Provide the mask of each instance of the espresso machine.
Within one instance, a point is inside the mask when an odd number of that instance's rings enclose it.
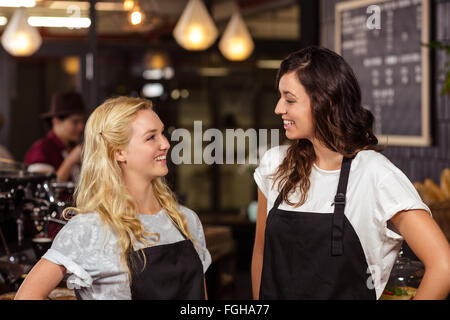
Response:
[[[50,247],[54,238],[58,232],[67,222],[62,216],[62,211],[67,207],[73,205],[73,196],[74,186],[73,182],[65,183],[57,182],[55,173],[26,172],[24,164],[6,159],[0,159],[0,289],[13,291],[17,289],[24,277],[32,267]]]

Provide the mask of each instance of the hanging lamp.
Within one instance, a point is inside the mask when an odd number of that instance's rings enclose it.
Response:
[[[189,1],[175,27],[173,33],[173,35],[178,44],[187,50],[204,50],[210,47],[215,41],[218,35],[218,31],[211,16],[209,14],[206,8],[201,0],[189,0]]]
[[[6,51],[7,51],[14,56],[30,56],[38,50],[42,43],[42,39],[37,29],[28,24],[28,15],[23,7],[16,9],[1,38],[1,42]]]
[[[233,14],[229,22],[219,43],[219,49],[224,56],[228,59],[234,61],[241,61],[246,59],[250,56],[254,49],[254,43],[250,34],[246,26],[238,9],[236,9]]]
[[[129,20],[132,25],[137,25],[142,24],[143,20],[145,19],[145,15],[141,9],[139,5],[139,4],[138,0],[134,1],[134,5],[132,9],[129,12]]]
[[[124,0],[123,5],[123,9],[127,11],[132,10],[130,9],[134,9],[133,8],[135,4],[134,5],[134,0]]]

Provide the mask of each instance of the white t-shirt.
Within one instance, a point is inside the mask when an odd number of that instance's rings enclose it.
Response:
[[[111,228],[103,223],[99,213],[89,213],[77,214],[59,231],[54,240],[51,247],[42,258],[46,259],[56,264],[63,265],[67,270],[66,278],[67,286],[76,290],[83,300],[131,300],[131,293],[128,275],[120,263],[120,256],[121,252],[118,246],[117,239]],[[181,233],[172,221],[164,209],[154,214],[137,214],[146,232],[159,233],[160,237],[157,243],[148,238],[150,245],[164,245],[184,240]],[[204,274],[211,263],[211,256],[207,248],[202,224],[195,212],[181,205],[178,209],[184,214],[188,228],[195,242],[195,248],[202,263]],[[136,243],[135,251],[145,246],[140,243]]]
[[[402,210],[421,209],[425,210],[431,214],[430,210],[423,202],[409,179],[382,154],[371,150],[359,152],[352,162],[346,195],[345,215],[358,235],[369,267],[368,276],[372,276],[377,298],[381,296],[404,239],[400,234],[395,232],[392,224],[388,222],[395,214]],[[310,177],[310,187],[306,201],[303,205],[296,208],[288,205],[284,202],[280,203],[279,209],[294,211],[325,213],[334,213],[333,201],[337,191],[340,170],[327,171],[319,168],[314,163]],[[269,149],[263,156],[259,166],[255,171],[254,178],[259,188],[267,200],[267,213],[272,208],[279,193],[278,184],[280,180],[273,186],[273,178],[269,176],[276,172],[283,159],[289,146],[283,145]],[[288,198],[294,204],[299,202],[300,197],[299,189]]]

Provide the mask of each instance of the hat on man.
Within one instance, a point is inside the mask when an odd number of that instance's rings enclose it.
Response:
[[[62,92],[53,94],[51,101],[50,111],[39,116],[44,119],[55,117],[59,117],[72,114],[85,114],[85,108],[82,96],[76,92]]]

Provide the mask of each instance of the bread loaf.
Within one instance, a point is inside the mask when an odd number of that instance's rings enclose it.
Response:
[[[430,190],[426,188],[424,184],[419,182],[414,182],[413,184],[425,204],[430,205],[438,201],[432,192],[430,192]]]
[[[431,179],[427,178],[424,182],[424,185],[426,189],[427,190],[431,193],[433,198],[437,201],[443,201],[447,198],[446,197],[444,193],[438,185]]]
[[[446,198],[446,199],[450,199],[450,168],[447,168],[442,171],[441,176],[440,187]]]

